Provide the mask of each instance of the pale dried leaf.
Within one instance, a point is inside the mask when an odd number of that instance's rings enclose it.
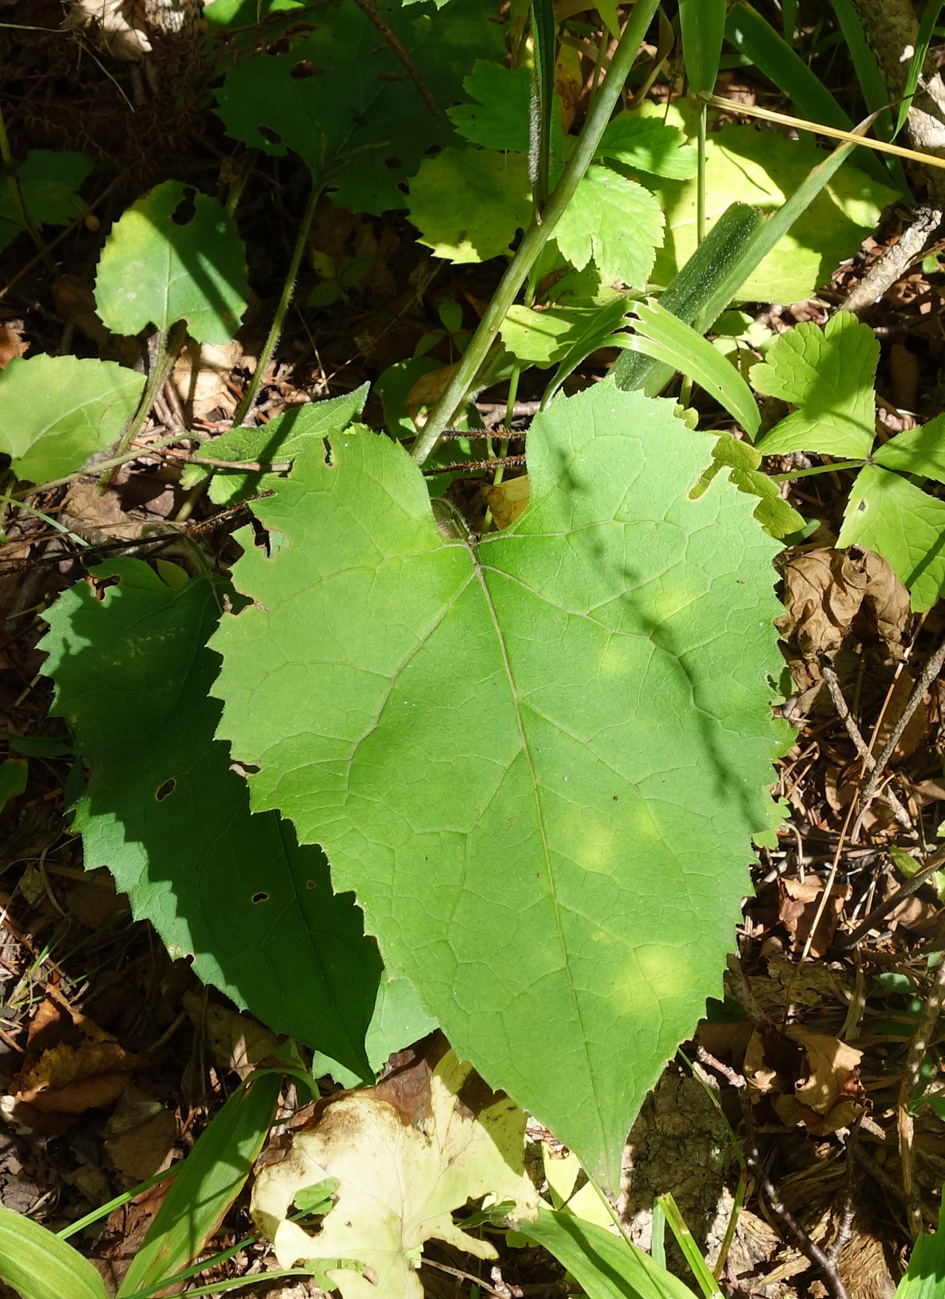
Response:
[[[538,1196],[523,1167],[525,1117],[509,1098],[489,1092],[471,1069],[447,1050],[430,1074],[425,1061],[369,1090],[345,1094],[325,1108],[317,1127],[296,1134],[285,1159],[262,1170],[253,1193],[252,1212],[257,1225],[273,1242],[281,1266],[290,1267],[298,1260],[324,1260],[327,1278],[348,1299],[422,1299],[423,1289],[416,1272],[424,1243],[435,1237],[484,1259],[497,1257],[491,1243],[469,1236],[453,1223],[452,1211],[484,1195],[515,1202],[514,1219],[535,1220]],[[294,1199],[301,1189],[335,1178],[340,1183],[332,1207],[315,1235],[287,1219]],[[485,1105],[475,1113],[467,1105],[477,1090]],[[363,1264],[364,1272],[352,1270],[349,1263]]]

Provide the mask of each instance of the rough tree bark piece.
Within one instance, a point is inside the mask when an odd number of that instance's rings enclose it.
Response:
[[[857,312],[878,299],[934,241],[941,227],[945,210],[945,172],[937,168],[924,168],[928,186],[928,200],[917,211],[914,221],[903,233],[899,241],[882,255],[840,308]],[[868,40],[880,66],[891,102],[896,105],[903,99],[910,60],[918,38],[918,25],[911,0],[853,0]],[[912,147],[919,151],[945,157],[945,81],[928,58],[922,71],[906,124],[906,130]]]

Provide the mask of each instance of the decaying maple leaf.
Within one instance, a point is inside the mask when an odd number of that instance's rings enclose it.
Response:
[[[774,620],[786,641],[794,643],[805,659],[813,659],[820,653],[831,655],[838,650],[865,603],[870,607],[875,619],[875,631],[893,657],[900,659],[911,622],[910,594],[883,558],[858,546],[851,546],[846,551],[819,549],[793,558],[784,568],[784,593],[785,613]]]
[[[746,1050],[744,1070],[751,1094],[755,1097],[767,1096],[781,1121],[788,1127],[802,1122],[812,1134],[824,1135],[849,1125],[865,1109],[867,1102],[859,1071],[862,1052],[831,1036],[814,1032],[797,1023],[782,1030],[768,1020],[757,1025]]]
[[[256,1181],[251,1208],[255,1224],[272,1241],[281,1267],[319,1260],[318,1275],[348,1299],[422,1299],[423,1289],[416,1272],[425,1242],[435,1237],[483,1259],[497,1257],[491,1243],[466,1234],[453,1220],[451,1212],[485,1196],[492,1203],[513,1203],[508,1215],[521,1222],[537,1218],[539,1196],[523,1168],[525,1115],[506,1095],[494,1092],[440,1040],[427,1054],[370,1089],[341,1093],[322,1109],[316,1125],[296,1133],[284,1159],[263,1169]],[[337,1187],[320,1229],[313,1234],[287,1217],[299,1192],[320,1184]]]

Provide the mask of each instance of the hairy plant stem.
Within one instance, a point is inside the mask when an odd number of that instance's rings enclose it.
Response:
[[[292,298],[298,273],[317,205],[324,191],[324,183],[317,183],[313,182],[312,191],[304,214],[281,296],[266,341],[258,359],[255,370],[242,400],[233,417],[232,427],[238,427],[243,423],[251,409],[259,387],[278,342]]]
[[[123,456],[139,432],[158,394],[169,374],[186,337],[187,322],[179,319],[166,331],[161,331],[157,338],[157,343],[151,354],[151,366],[148,381],[134,413],[126,425],[114,450],[117,457]]]
[[[135,448],[113,456],[95,465],[92,470],[83,468],[63,477],[25,488],[20,492],[11,494],[10,499],[19,504],[26,498],[39,492],[66,485],[89,476],[93,472],[103,473],[133,460],[148,456],[154,452],[185,440],[208,441],[207,436],[193,431],[180,430],[170,435],[156,440],[143,447]]]
[[[578,184],[589,167],[600,139],[615,107],[649,24],[658,7],[659,0],[638,0],[621,36],[606,77],[560,180],[541,214],[540,224],[533,220],[488,306],[451,380],[414,444],[412,456],[420,466],[424,463],[434,448],[443,430],[449,427],[477,376],[508,312],[543,247],[572,199]]]

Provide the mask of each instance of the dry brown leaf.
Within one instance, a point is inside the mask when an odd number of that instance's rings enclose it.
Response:
[[[756,1097],[792,1092],[802,1064],[802,1055],[799,1047],[786,1039],[779,1027],[769,1019],[762,1019],[756,1025],[747,1045],[744,1062],[744,1073],[750,1092]]]
[[[913,754],[925,743],[929,736],[931,695],[927,691],[909,720],[888,761],[888,765],[894,766]],[[915,686],[915,679],[908,670],[903,669],[894,684],[892,693],[873,742],[873,752],[878,754],[883,751],[888,738],[903,712]]]
[[[528,476],[524,475],[517,478],[505,480],[497,486],[484,485],[482,491],[491,512],[497,529],[505,529],[523,513],[529,502],[530,488]]]
[[[41,1109],[80,1113],[91,1106],[106,1104],[117,1097],[130,1080],[130,1069],[140,1063],[139,1057],[125,1051],[118,1042],[112,1040],[100,1041],[87,1040],[76,1046],[62,1043],[45,1051],[33,1066],[21,1072],[13,1082],[17,1099]],[[86,1099],[94,1090],[98,1082],[108,1098],[93,1103]]]
[[[750,1088],[757,1098],[767,1096],[780,1120],[788,1127],[803,1123],[812,1134],[825,1135],[849,1125],[866,1107],[866,1095],[859,1079],[861,1052],[836,1038],[815,1032],[795,1023],[783,1031],[770,1021],[760,1021],[748,1045],[744,1072]]]
[[[883,559],[872,552],[853,545],[846,551],[824,549],[809,552],[789,561],[784,570],[784,593],[785,613],[775,620],[784,638],[794,644],[806,660],[820,654],[834,655],[857,619],[861,639],[876,634],[893,657],[900,659],[911,622],[911,611],[908,591]],[[865,603],[872,616],[873,625],[859,617]]]
[[[779,918],[792,937],[795,947],[804,948],[813,926],[823,893],[823,882],[813,877],[803,882],[799,880],[779,878],[778,883],[779,905]],[[850,886],[833,887],[813,936],[808,953],[813,958],[823,957],[831,945],[844,903],[850,896]]]
[[[831,1036],[816,1033],[800,1025],[793,1025],[786,1030],[786,1036],[804,1049],[807,1068],[795,1086],[794,1097],[801,1111],[801,1117],[810,1131],[823,1135],[849,1125],[866,1107],[866,1095],[858,1077],[862,1052]],[[820,1123],[811,1115],[820,1116]]]
[[[178,531],[174,526],[154,518],[147,520],[133,518],[127,513],[117,492],[110,490],[101,493],[95,480],[82,479],[72,484],[63,501],[59,516],[60,522],[88,541],[97,542],[108,540],[137,541],[147,536],[176,535]]]
[[[405,404],[407,412],[419,427],[418,416],[421,408],[434,406],[450,382],[456,369],[456,363],[420,376],[409,391]]]
[[[49,987],[30,1024],[26,1058],[20,1071],[10,1082],[10,1093],[14,1096],[18,1115],[26,1122],[31,1122],[30,1114],[69,1115],[108,1105],[120,1095],[131,1079],[131,1070],[141,1065],[141,1057],[125,1050],[111,1035],[69,1004],[65,997],[53,986]]]
[[[284,1038],[278,1037],[248,1015],[206,1000],[202,994],[187,991],[182,998],[182,1004],[195,1025],[204,1035],[215,1064],[221,1069],[236,1071],[242,1079],[247,1077],[258,1063],[275,1052]]]
[[[120,1098],[104,1129],[105,1148],[114,1166],[127,1177],[131,1183],[142,1181],[170,1165],[178,1134],[176,1117],[158,1101],[133,1085],[127,1088]]]
[[[789,1000],[796,1005],[812,1008],[830,1004],[846,1006],[849,1000],[849,988],[841,970],[822,961],[808,961],[798,964],[796,960],[776,953],[767,960],[767,977],[754,976],[751,980],[751,990],[764,1010],[773,1011],[783,1007]]]
[[[9,325],[0,325],[0,370],[5,369],[12,359],[24,356],[29,349],[30,344],[24,341],[18,331]]]
[[[238,398],[229,383],[231,374],[242,358],[242,344],[236,341],[223,344],[200,344],[188,338],[173,368],[170,381],[187,413],[194,421],[204,421],[215,411],[228,420],[236,410]]]

